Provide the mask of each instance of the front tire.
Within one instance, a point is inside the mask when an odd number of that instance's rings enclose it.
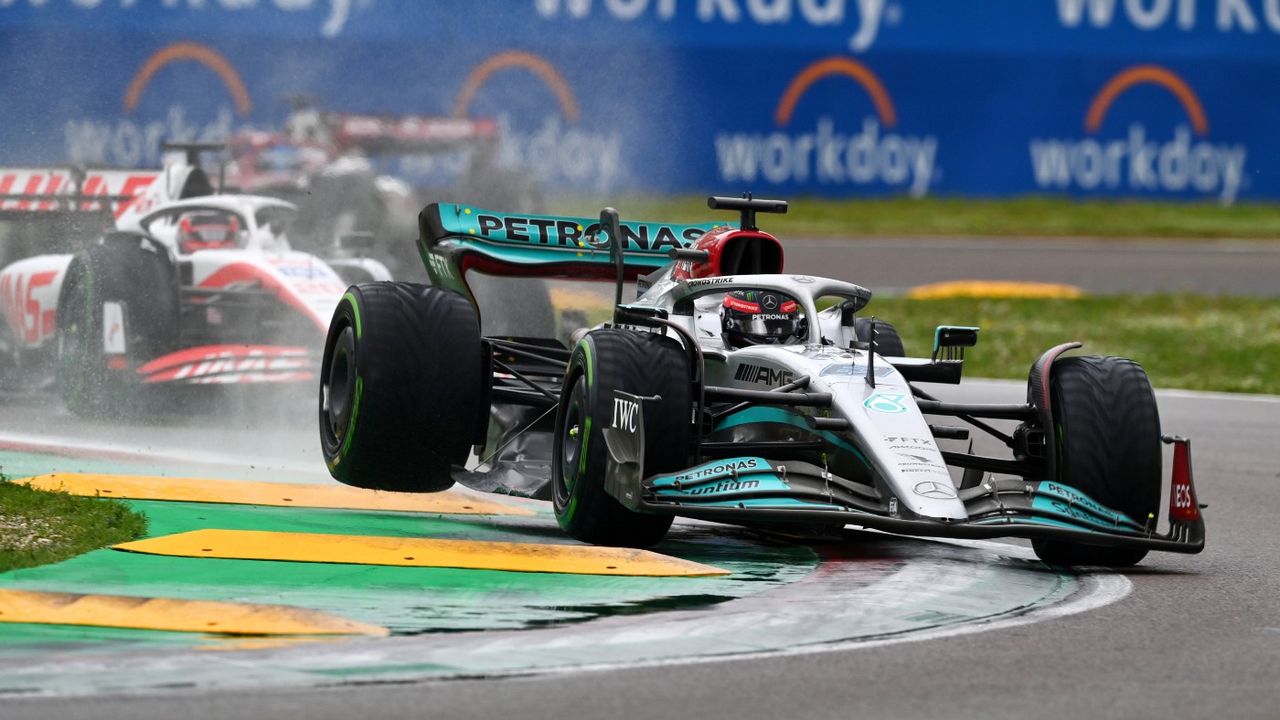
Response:
[[[590,331],[574,348],[565,378],[553,433],[552,485],[553,505],[558,524],[572,537],[591,544],[645,548],[662,541],[672,522],[672,516],[639,513],[629,510],[604,490],[608,452],[602,432],[612,420],[614,389],[645,397],[659,395],[662,399],[643,403],[644,435],[644,471],[646,475],[683,469],[687,464],[691,394],[688,359],[677,341],[654,334],[608,329]]]
[[[1053,363],[1050,379],[1050,393],[1057,444],[1057,480],[1142,524],[1158,517],[1162,474],[1162,455],[1157,404],[1146,373],[1138,363],[1121,357],[1082,356],[1065,358]],[[1042,539],[1032,541],[1036,554],[1044,562],[1057,565],[1093,565],[1117,567],[1134,566],[1146,556],[1147,549],[1103,547],[1067,541]]]
[[[876,354],[887,357],[905,357],[906,353],[903,342],[897,330],[891,323],[877,319],[875,323],[876,329]],[[869,342],[871,338],[871,319],[859,317],[854,319],[854,329],[856,339],[861,342]]]
[[[487,416],[488,408],[483,406],[483,366],[478,321],[474,308],[458,293],[406,282],[379,282],[351,286],[341,300],[329,328],[320,374],[319,422],[322,451],[331,475],[343,483],[364,488],[411,492],[436,492],[452,487],[451,467],[465,462],[482,415]]]
[[[140,365],[173,349],[179,334],[179,303],[176,276],[166,250],[148,237],[127,233],[109,233],[75,256],[68,267],[59,296],[57,319],[57,367],[59,389],[66,407],[79,416],[121,416],[138,407],[144,391],[134,372]]]

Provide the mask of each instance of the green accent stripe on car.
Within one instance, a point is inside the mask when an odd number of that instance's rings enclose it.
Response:
[[[349,303],[351,308],[354,321],[357,339],[360,339],[362,335],[362,322],[357,299],[354,293],[348,292],[343,295],[342,300]]]
[[[1035,485],[1035,497],[1032,503],[1032,508],[1064,517],[1070,520],[1097,526],[1107,530],[1145,533],[1148,529],[1143,525],[1124,513],[1104,505],[1077,488],[1062,483],[1050,482],[1040,482]]]
[[[850,452],[867,467],[871,467],[864,454],[847,440],[830,431],[812,429],[805,420],[803,415],[778,408],[757,406],[747,408],[729,415],[716,424],[714,431],[720,431],[743,425],[762,423],[778,423],[793,426],[807,431],[843,450]]]
[[[1012,521],[1007,517],[990,518],[974,521],[973,525],[987,526],[992,525],[1006,525],[1029,524],[1096,533],[1101,532],[1095,529],[1064,521],[1036,516],[1020,516]]]

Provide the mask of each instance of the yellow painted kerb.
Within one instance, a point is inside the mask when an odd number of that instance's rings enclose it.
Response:
[[[321,534],[207,529],[129,542],[114,546],[120,550],[169,556],[424,567],[432,567],[619,576],[695,577],[729,574],[726,570],[644,550],[574,545]]]
[[[916,286],[907,293],[909,299],[941,299],[965,297],[982,298],[1072,299],[1085,296],[1083,290],[1072,285],[1037,282],[973,280],[960,280]]]
[[[532,510],[499,503],[451,491],[423,494],[367,490],[341,485],[313,485],[125,475],[54,473],[16,481],[41,489],[58,490],[77,495],[132,499],[361,510],[376,510],[453,514],[534,515]]]
[[[288,606],[112,595],[92,595],[0,589],[0,622],[72,625],[232,635],[357,635],[384,636],[390,634],[386,628],[350,620],[321,612]]]
[[[562,288],[550,288],[549,293],[552,304],[558,310],[568,309],[583,310],[607,310],[611,308],[612,302],[612,297],[588,290],[574,290]]]

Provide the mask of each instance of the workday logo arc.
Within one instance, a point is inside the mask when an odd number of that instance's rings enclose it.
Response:
[[[126,91],[123,102],[124,110],[129,113],[136,109],[147,86],[155,75],[167,66],[176,62],[193,61],[213,72],[221,81],[231,96],[239,116],[246,117],[252,109],[252,101],[243,79],[231,63],[222,55],[208,46],[192,42],[180,42],[165,47],[151,55],[133,77]]]
[[[567,181],[574,185],[608,190],[613,179],[622,175],[621,159],[622,137],[614,130],[597,132],[578,127],[582,114],[576,95],[562,73],[544,57],[525,50],[508,50],[491,55],[469,72],[454,103],[453,114],[457,117],[469,117],[478,95],[494,76],[507,71],[522,71],[536,77],[555,97],[560,114],[543,115],[536,128],[516,127],[509,115],[497,115],[502,141],[502,160],[506,165],[532,171],[544,180]]]
[[[1034,182],[1040,189],[1118,190],[1128,192],[1190,193],[1205,196],[1215,196],[1225,205],[1233,202],[1245,185],[1246,145],[1214,142],[1210,137],[1210,119],[1196,91],[1186,80],[1168,68],[1150,63],[1128,67],[1108,79],[1093,96],[1085,112],[1082,138],[1032,138],[1029,149]],[[1130,91],[1145,85],[1161,89],[1173,97],[1183,112],[1170,137],[1153,134],[1142,121],[1130,122],[1122,135],[1113,127],[1107,133],[1105,120],[1115,104]]]
[[[937,159],[938,137],[895,132],[899,119],[891,94],[877,74],[864,63],[851,57],[838,56],[821,59],[806,66],[789,81],[772,116],[777,130],[771,133],[719,132],[714,138],[719,174],[723,181],[765,182],[776,185],[791,183],[875,187],[904,190],[917,197],[925,195],[938,177]],[[874,112],[863,115],[855,133],[845,131],[847,119],[821,114],[812,129],[792,126],[797,107],[816,84],[827,79],[849,81],[862,90],[871,103]]]
[[[576,97],[565,79],[549,61],[531,52],[512,50],[493,55],[475,67],[466,78],[455,102],[453,113],[455,117],[467,117],[475,97],[488,80],[500,71],[512,69],[522,69],[528,71],[541,80],[556,96],[564,117],[575,124],[580,114]]]
[[[189,140],[216,141],[225,139],[232,131],[232,109],[221,105],[212,118],[194,119],[188,108],[180,99],[168,97],[163,119],[136,119],[146,91],[160,71],[196,64],[199,72],[211,72],[225,89],[237,117],[247,118],[253,110],[253,100],[241,74],[225,56],[207,45],[184,41],[167,45],[150,54],[137,68],[126,87],[121,100],[121,116],[113,118],[80,118],[67,121],[64,126],[67,159],[73,165],[132,167],[149,167],[161,164],[160,142],[164,140]]]

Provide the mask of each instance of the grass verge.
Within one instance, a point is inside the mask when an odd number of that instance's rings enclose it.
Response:
[[[99,548],[140,537],[145,534],[147,523],[146,518],[130,509],[126,504],[116,500],[74,496],[64,493],[39,490],[10,482],[0,474],[0,572],[56,562]]]
[[[934,328],[940,324],[981,326],[978,345],[966,353],[965,376],[1025,379],[1031,362],[1045,349],[1073,339],[1085,343],[1082,353],[1127,356],[1143,364],[1156,388],[1280,394],[1280,300],[1179,294],[1143,296],[1092,296],[1075,299],[962,298],[921,300],[877,296],[863,313],[894,323],[911,354],[927,355],[932,346]]]
[[[1050,197],[1023,197],[1006,199],[942,198],[883,198],[831,199],[794,197],[787,215],[761,216],[757,222],[765,229],[784,237],[797,235],[841,237],[859,235],[890,236],[916,235],[939,236],[1060,236],[1174,238],[1280,238],[1280,203],[1241,203],[1230,206],[1209,203],[1097,200],[1078,200]],[[732,214],[709,210],[703,196],[678,196],[670,198],[611,198],[608,203],[619,209],[624,218],[681,222],[733,221]],[[553,203],[552,211],[594,217],[600,212],[600,199],[568,199]]]
[[[1075,340],[1084,343],[1081,353],[1130,357],[1145,367],[1155,387],[1208,391],[1280,394],[1280,299],[1177,294],[1173,295],[1106,295],[1072,298],[968,297],[921,299],[877,295],[861,314],[892,322],[904,341],[908,353],[918,357],[930,354],[936,325],[980,326],[978,346],[966,351],[965,377],[1026,380],[1030,365],[1043,351],[1061,343]],[[592,324],[609,320],[609,304],[598,300],[589,307],[582,304],[590,295],[552,296],[556,305],[584,307]]]

